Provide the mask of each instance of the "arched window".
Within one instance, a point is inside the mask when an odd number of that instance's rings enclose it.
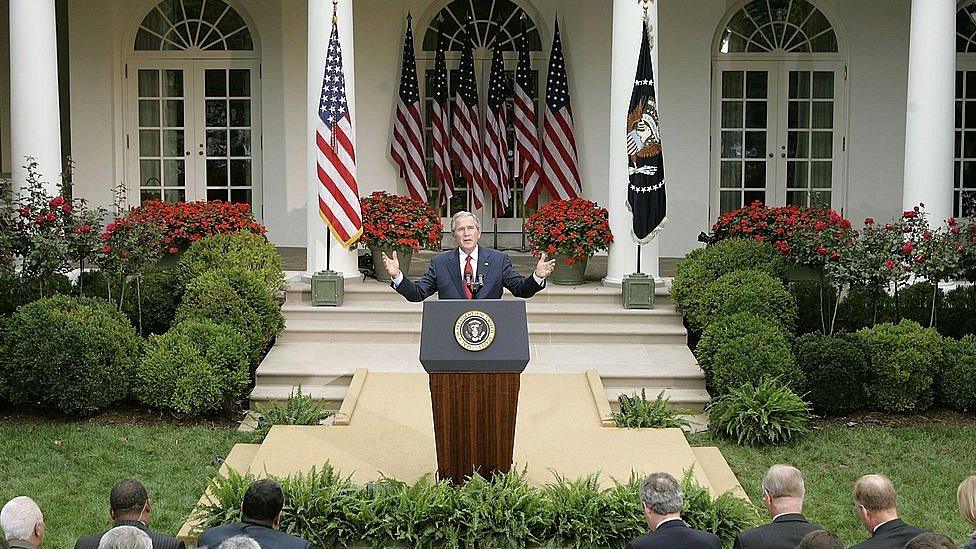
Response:
[[[809,0],[751,0],[740,4],[729,13],[717,30],[713,56],[712,161],[711,165],[712,195],[711,205],[714,213],[721,214],[758,201],[763,203],[843,208],[844,158],[846,146],[845,97],[847,70],[836,28],[824,13]]]
[[[746,5],[728,21],[721,40],[720,52],[725,53],[754,52],[771,52],[777,50],[793,53],[825,52],[836,53],[838,49],[837,37],[829,21],[822,12],[806,0],[754,0]]]
[[[439,12],[424,35],[423,50],[432,52],[436,51],[438,30],[448,38],[448,51],[462,51],[466,29],[475,49],[482,48],[489,50],[496,47],[502,51],[516,51],[517,40],[522,34],[521,18],[526,13],[523,9],[510,0],[493,0],[474,2],[467,0],[453,0]],[[542,47],[540,36],[534,21],[526,15],[526,26],[525,31],[530,51],[541,51]],[[439,28],[437,20],[441,21]]]
[[[152,9],[144,18],[136,35],[134,49],[138,51],[177,51],[190,50],[213,51],[249,51],[254,49],[252,37],[247,25],[238,12],[232,7],[222,0],[163,0]]]
[[[956,49],[957,55],[955,89],[955,128],[953,214],[958,217],[976,217],[976,2],[970,0],[962,4],[957,10],[956,27]]]

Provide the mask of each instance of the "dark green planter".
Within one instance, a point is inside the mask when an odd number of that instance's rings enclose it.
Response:
[[[549,282],[559,285],[578,285],[583,284],[585,271],[588,257],[569,265],[566,264],[567,256],[557,254],[555,257],[556,263],[553,271],[548,278]]]
[[[388,274],[382,260],[382,253],[386,253],[387,256],[392,257],[392,249],[369,247],[377,280],[384,283],[390,283],[391,279]],[[397,251],[397,255],[401,271],[405,277],[409,277],[409,269],[412,256],[412,251]]]

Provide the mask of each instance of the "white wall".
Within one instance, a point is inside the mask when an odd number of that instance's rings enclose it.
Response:
[[[9,45],[9,0],[0,0],[0,173],[8,173],[12,171],[12,166],[10,154],[10,84]]]

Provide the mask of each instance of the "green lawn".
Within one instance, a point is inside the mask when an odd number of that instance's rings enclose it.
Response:
[[[807,517],[839,535],[849,544],[861,541],[867,537],[854,513],[851,492],[854,481],[865,473],[884,473],[893,480],[898,496],[898,506],[901,517],[912,524],[946,534],[958,542],[968,539],[970,527],[958,514],[955,499],[956,488],[962,479],[976,472],[976,427],[940,427],[903,428],[830,428],[818,431],[791,445],[758,449],[738,447],[733,443],[703,434],[690,436],[693,445],[717,445],[754,503],[762,507],[760,482],[765,470],[774,463],[789,463],[799,468],[804,474],[807,494],[805,510]]]
[[[108,493],[115,481],[126,476],[138,478],[146,485],[153,501],[152,528],[175,535],[205,487],[214,459],[225,457],[235,442],[244,438],[234,430],[199,427],[161,426],[133,426],[117,427],[76,423],[51,424],[41,423],[36,425],[20,424],[0,427],[0,499],[4,502],[17,495],[29,495],[38,502],[45,516],[48,531],[45,547],[72,548],[76,538],[109,527]]]

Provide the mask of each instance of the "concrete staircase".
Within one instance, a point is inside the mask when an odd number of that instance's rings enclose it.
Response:
[[[686,332],[664,289],[659,289],[655,310],[623,310],[619,289],[590,283],[574,287],[549,286],[527,302],[531,360],[525,373],[583,373],[593,369],[599,373],[612,407],[616,407],[620,393],[639,393],[643,388],[650,399],[663,392],[673,406],[698,411],[708,402],[703,375],[686,343]],[[338,406],[344,397],[356,368],[367,368],[370,372],[413,373],[423,372],[418,358],[422,304],[407,302],[386,285],[374,281],[347,280],[343,307],[312,307],[309,284],[292,280],[283,309],[287,328],[257,370],[256,385],[251,395],[251,401],[284,400],[295,385],[301,383],[303,391]]]

